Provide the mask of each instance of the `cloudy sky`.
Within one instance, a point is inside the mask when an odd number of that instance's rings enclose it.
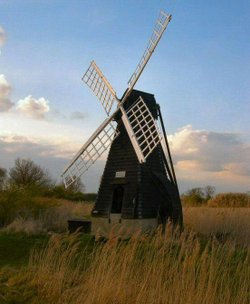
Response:
[[[71,158],[105,118],[105,114],[95,97],[81,79],[91,60],[96,61],[120,97],[126,88],[127,82],[135,68],[144,50],[161,7],[174,16],[158,47],[136,86],[136,89],[153,93],[162,110],[171,147],[178,180],[182,192],[191,187],[210,185],[216,186],[217,191],[250,191],[250,126],[249,122],[250,104],[250,2],[246,0],[213,0],[209,1],[189,0],[156,1],[146,0],[95,1],[75,0],[0,0],[0,167],[10,168],[17,157],[30,158],[49,170],[53,176],[59,180],[61,172]],[[96,191],[106,159],[102,159],[82,178],[89,191]]]

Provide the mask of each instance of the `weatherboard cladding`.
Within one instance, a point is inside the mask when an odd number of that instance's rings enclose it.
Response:
[[[127,133],[121,120],[119,118],[118,127],[120,134],[114,141],[111,146],[99,189],[98,194],[92,214],[95,216],[101,216],[108,217],[111,209],[114,188],[118,183],[123,184],[124,190],[124,194],[122,208],[122,218],[126,218],[130,219],[135,218],[152,218],[157,216],[159,205],[164,203],[165,198],[163,196],[159,191],[159,186],[154,181],[155,178],[152,173],[154,171],[159,172],[166,177],[166,173],[162,157],[162,151],[160,145],[157,147],[147,159],[146,163],[142,164],[139,163],[135,152]],[[153,95],[133,90],[129,99],[126,103],[125,108],[129,107],[141,95],[155,118],[157,117],[156,109],[157,105]],[[116,178],[115,175],[117,171],[126,171],[126,175],[125,178]]]

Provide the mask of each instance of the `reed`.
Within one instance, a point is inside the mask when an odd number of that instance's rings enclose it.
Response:
[[[80,251],[80,243],[77,235],[65,236],[54,236],[44,250],[34,251],[30,259],[28,270],[29,278],[29,288],[36,290],[34,303],[103,304],[133,304],[138,303],[163,304],[185,304],[249,304],[250,282],[250,269],[249,264],[250,260],[249,249],[240,249],[232,242],[219,243],[214,237],[207,241],[205,245],[192,233],[174,234],[169,233],[163,236],[158,232],[155,236],[144,236],[136,235],[127,242],[116,239],[111,239],[104,244],[97,244],[93,247]]]
[[[227,208],[195,207],[187,207],[183,208],[185,229],[190,229],[196,232],[205,236],[209,236],[214,235],[219,238],[223,238],[234,239],[238,244],[245,245],[250,247],[250,208]]]

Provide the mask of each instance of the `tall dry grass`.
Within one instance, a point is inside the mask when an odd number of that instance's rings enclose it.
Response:
[[[67,221],[72,218],[82,218],[89,217],[92,207],[92,203],[86,202],[74,202],[60,199],[56,199],[54,205],[48,208],[40,208],[39,212],[37,212],[35,216],[32,214],[20,215],[16,216],[12,222],[3,229],[4,231],[12,233],[21,232],[31,235],[32,234],[37,234],[49,232],[66,232],[68,227]],[[43,199],[41,197],[41,202]]]
[[[239,244],[246,245],[250,246],[250,208],[220,208],[198,207],[183,207],[184,220],[184,224],[186,228],[207,236],[212,235],[216,235],[219,237],[227,237],[236,240]]]
[[[129,242],[121,242],[117,239],[111,239],[104,244],[98,244],[93,248],[81,249],[80,242],[77,235],[65,236],[54,236],[43,250],[34,251],[30,259],[28,270],[20,278],[20,273],[16,284],[26,286],[21,290],[26,297],[25,303],[72,304],[140,304],[248,304],[250,291],[250,254],[249,249],[239,250],[234,244],[229,242],[222,244],[211,238],[204,247],[195,235],[184,233],[180,236],[167,235],[163,236],[159,233],[154,236],[134,236]]]
[[[248,193],[219,193],[214,197],[210,199],[207,203],[208,206],[211,207],[225,207],[234,208],[241,207],[239,208],[246,207],[250,208],[250,194]]]

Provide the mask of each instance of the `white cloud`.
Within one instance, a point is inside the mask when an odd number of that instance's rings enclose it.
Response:
[[[11,101],[9,97],[9,96],[11,92],[11,87],[10,85],[3,74],[0,74],[0,112],[4,112],[9,110],[14,105]]]
[[[61,137],[62,138],[49,138],[49,139],[34,137],[30,137],[17,134],[6,133],[4,134],[0,134],[0,149],[2,153],[6,152],[10,153],[14,155],[18,155],[18,153],[25,153],[32,154],[37,156],[61,158],[66,159],[70,159],[75,152],[76,152],[78,148],[78,144],[73,143],[69,139]]]
[[[37,119],[41,119],[45,118],[45,114],[49,112],[50,111],[49,102],[49,101],[42,97],[38,99],[36,99],[30,95],[23,99],[18,101],[17,106],[17,110],[26,115],[29,117],[35,118]]]
[[[4,30],[0,25],[0,48],[3,46],[6,40],[6,35]]]
[[[169,140],[175,163],[176,170],[178,171],[178,176],[185,179],[196,180],[199,182],[201,180],[210,180],[210,182],[215,184],[219,181],[222,183],[231,183],[232,189],[241,185],[250,185],[250,144],[243,142],[239,134],[231,133],[226,133],[212,132],[204,130],[195,130],[189,125],[180,129],[174,134],[169,136]]]

